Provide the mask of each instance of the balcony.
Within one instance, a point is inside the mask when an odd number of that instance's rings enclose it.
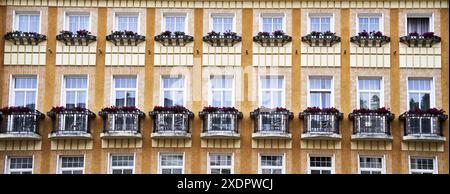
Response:
[[[87,109],[79,108],[67,109],[63,107],[55,107],[46,114],[52,119],[53,123],[53,131],[47,136],[51,139],[87,139],[91,138],[90,129],[90,120],[95,119],[95,114]]]
[[[442,123],[449,117],[442,112],[437,113],[430,111],[431,110],[438,110],[436,109],[430,109],[427,111],[409,111],[402,114],[402,115],[398,118],[404,122],[404,134],[403,141],[417,141],[440,142],[445,142],[446,140],[443,134],[443,130]]]
[[[32,110],[25,107],[10,107],[1,109],[0,116],[0,121],[1,125],[0,132],[0,139],[7,139],[11,140],[15,139],[20,140],[27,140],[40,139],[41,137],[39,134],[39,121],[44,119],[45,115],[40,112],[36,110]]]
[[[394,118],[395,115],[393,114],[387,109],[383,107],[375,110],[363,109],[354,110],[353,112],[349,114],[349,118],[353,121],[353,125],[352,140],[382,140],[391,141],[392,139],[390,127],[390,123]]]
[[[153,119],[154,124],[153,127],[153,132],[151,137],[155,139],[167,138],[172,139],[184,139],[191,138],[190,129],[190,120],[195,116],[192,112],[185,108],[180,106],[164,107],[156,106],[153,111],[149,113]]]
[[[343,117],[343,113],[340,113],[339,110],[332,108],[328,108],[322,109],[315,107],[310,107],[299,114],[299,118],[303,120],[303,132],[301,135],[301,139],[314,139],[329,140],[333,140],[340,139],[341,137],[339,129],[339,122]]]
[[[289,131],[289,120],[293,118],[293,113],[286,109],[282,108],[269,109],[267,108],[259,108],[250,113],[250,117],[254,120],[254,132],[252,135],[253,139],[291,139],[292,137]]]
[[[106,139],[112,139],[141,138],[142,136],[140,131],[141,125],[140,126],[141,120],[145,117],[145,113],[136,108],[132,107],[127,108],[121,107],[115,110],[112,108],[106,108],[102,109],[99,113],[103,120],[103,131],[101,134],[101,138]]]
[[[242,113],[237,110],[233,108],[228,108],[206,107],[199,113],[199,117],[203,120],[203,131],[201,134],[201,138],[208,139],[239,139],[238,123],[241,118],[242,120]]]
[[[288,35],[286,35],[283,31],[279,30],[277,30],[272,33],[266,32],[260,32],[255,36],[253,37],[253,41],[257,43],[263,47],[281,47],[292,41],[292,37]]]

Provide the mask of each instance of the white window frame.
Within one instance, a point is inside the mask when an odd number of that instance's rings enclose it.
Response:
[[[307,16],[307,32],[310,33],[311,33],[311,18],[316,17],[321,17],[319,18],[326,17],[330,17],[330,32],[335,32],[335,29],[334,24],[335,26],[334,17],[335,19],[334,15],[336,14],[332,13],[308,13]]]
[[[72,170],[70,171],[78,170],[82,170],[82,174],[85,174],[86,162],[86,154],[78,155],[59,155],[58,153],[57,158],[57,163],[56,174],[62,174],[63,168],[62,170],[61,164],[62,166],[62,157],[83,157],[83,168],[64,168],[64,170]]]
[[[307,102],[308,106],[312,106],[311,103],[311,92],[331,92],[330,95],[330,107],[334,107],[335,105],[334,99],[335,101],[334,92],[334,76],[320,75],[316,76],[314,75],[310,75],[309,77],[308,75],[307,88],[308,93],[307,96]],[[311,89],[310,82],[311,78],[322,79],[331,79],[331,82],[330,89]]]
[[[136,158],[136,153],[129,154],[125,153],[108,153],[108,174],[112,174],[113,170],[118,169],[122,170],[126,169],[130,169],[132,170],[132,174],[135,174]],[[133,156],[133,166],[131,167],[123,166],[117,167],[113,167],[112,164],[112,157],[115,156]]]
[[[111,80],[111,90],[112,92],[110,101],[112,105],[116,105],[116,91],[134,91],[135,93],[135,102],[134,106],[137,106],[138,102],[138,94],[139,88],[138,90],[139,78],[138,80],[139,76],[137,75],[112,75]],[[115,85],[115,78],[118,77],[127,77],[129,78],[134,77],[136,81],[136,87],[134,90],[130,88],[116,88]],[[126,107],[127,102],[125,97],[125,105]]]
[[[406,110],[410,110],[410,102],[409,104],[410,97],[409,80],[411,79],[416,80],[427,79],[431,80],[431,91],[429,91],[430,93],[430,108],[435,107],[435,78],[433,77],[407,77],[406,79],[407,95],[406,106]],[[412,92],[421,93],[425,93],[428,91],[426,90],[414,90]],[[420,102],[419,103],[420,105]]]
[[[406,14],[404,19],[405,23],[404,30],[405,28],[404,34],[405,36],[408,35],[408,24],[407,22],[408,18],[424,18],[428,17],[429,19],[429,32],[434,32],[434,13],[408,13]]]
[[[225,169],[230,169],[230,174],[234,174],[234,153],[214,153],[208,152],[207,155],[207,174],[211,174],[211,170],[212,168]],[[210,156],[212,155],[231,155],[231,166],[211,166],[210,163]]]
[[[158,152],[158,174],[162,174],[162,171],[163,167],[161,161],[161,156],[164,155],[168,154],[175,155],[182,155],[183,157],[183,162],[182,167],[181,165],[182,170],[181,174],[185,174],[185,162],[186,158],[185,152],[180,153],[172,152],[173,153],[165,152]],[[168,168],[172,169],[174,168],[178,168],[181,166],[164,166],[164,168]]]
[[[311,174],[311,171],[314,170],[330,170],[331,172],[331,174],[335,174],[335,155],[333,154],[328,155],[320,154],[307,154],[307,162],[308,174]],[[312,157],[331,157],[331,167],[311,167],[310,162],[310,158]]]
[[[423,173],[427,173],[438,174],[438,160],[437,156],[410,156],[412,155],[408,156],[408,164],[409,174],[413,174],[413,172]],[[429,159],[433,159],[433,170],[427,170],[415,169],[411,169],[411,159],[413,158]]]
[[[5,162],[4,173],[7,174],[11,174],[13,172],[20,172],[21,175],[22,173],[23,172],[29,172],[31,170],[31,174],[34,174],[34,165],[35,159],[34,155],[29,156],[25,155],[11,156],[6,155],[5,158]],[[10,167],[11,162],[10,159],[13,158],[25,158],[27,157],[31,157],[32,161],[32,165],[31,169],[16,169],[11,170]]]
[[[91,32],[92,26],[91,17],[91,13],[89,12],[64,12],[64,27],[68,32],[70,29],[70,21],[69,17],[72,16],[88,16],[88,29],[83,29],[86,30],[87,30]],[[78,25],[78,30],[84,30],[79,28],[79,22]]]
[[[273,169],[281,169],[281,174],[285,174],[286,172],[286,154],[284,153],[280,154],[272,153],[258,153],[258,174],[262,174],[263,166],[262,167],[262,162],[261,157],[264,156],[281,156],[282,158],[282,165],[281,167],[275,166],[268,166],[263,169],[268,169],[268,168]]]
[[[208,104],[211,105],[213,104],[213,91],[222,91],[222,92],[226,91],[230,91],[232,95],[231,96],[231,105],[232,107],[235,106],[235,82],[235,76],[233,75],[212,75],[209,77],[208,86],[209,87],[208,94]],[[213,89],[212,84],[212,78],[215,77],[220,77],[223,79],[232,79],[232,87],[231,89],[223,88],[219,88]],[[223,101],[221,101],[221,102],[223,106]]]
[[[214,27],[214,23],[213,20],[215,17],[226,18],[231,18],[232,20],[232,32],[236,32],[236,18],[234,13],[211,13],[209,17],[209,31],[213,31]],[[223,23],[222,24],[223,26]]]
[[[378,108],[384,107],[384,77],[368,76],[359,76],[358,75],[356,84],[357,94],[357,100],[356,98],[357,103],[357,107],[360,108],[360,92],[380,92],[380,107]],[[380,91],[376,90],[360,90],[359,87],[359,80],[361,79],[378,79],[380,82]],[[370,103],[369,101],[369,105],[370,107]]]
[[[38,32],[36,33],[41,33],[42,27],[42,12],[40,11],[18,11],[14,10],[13,13],[13,29],[15,30],[19,30],[19,21],[18,16],[21,15],[39,15],[39,17]]]
[[[273,92],[280,91],[282,92],[281,107],[285,107],[285,96],[286,94],[285,89],[286,83],[285,76],[283,75],[261,75],[257,78],[259,79],[258,81],[259,87],[258,85],[259,91],[259,106],[262,106],[262,94],[264,91],[268,91]],[[263,77],[267,77],[272,78],[277,77],[280,79],[282,79],[282,88],[280,89],[263,89],[262,87],[261,80]],[[273,100],[271,97],[271,103],[272,107],[265,107],[268,108],[275,108],[277,107],[273,107]]]
[[[282,31],[285,32],[286,32],[286,14],[284,13],[261,13],[259,19],[259,31],[262,32],[263,30],[263,18],[272,18],[281,17],[282,19]],[[273,32],[268,32],[271,33]]]
[[[379,18],[379,32],[380,30],[383,34],[384,32],[384,14],[382,13],[378,14],[370,13],[359,13],[358,15],[357,13],[356,26],[357,29],[356,33],[357,33],[361,32],[360,27],[359,19],[362,18]]]
[[[184,33],[187,34],[188,34],[188,16],[189,14],[185,12],[166,12],[161,14],[162,18],[161,30],[162,32],[166,31],[166,17],[179,17],[181,16],[185,18],[185,22],[184,20],[185,26]]]
[[[61,94],[61,98],[60,103],[61,101],[61,106],[66,106],[66,98],[67,92],[72,92],[70,91],[77,92],[77,96],[78,96],[78,92],[86,92],[86,107],[88,110],[89,100],[89,75],[71,75],[67,74],[69,75],[62,75]],[[79,78],[86,78],[87,80],[87,84],[85,89],[80,88],[76,88],[66,89],[66,79],[67,77],[74,78],[72,77]],[[78,103],[76,97],[76,104]]]
[[[35,96],[35,109],[37,109],[38,104],[38,97],[39,79],[38,75],[19,75],[15,74],[17,75],[11,75],[10,78],[11,82],[10,80],[9,100],[9,106],[16,106],[15,92],[21,92],[19,91],[28,92],[32,92],[34,91],[36,95]],[[36,88],[32,89],[15,89],[14,83],[16,78],[26,78],[29,77],[34,77],[36,80]],[[26,98],[25,96],[25,98],[24,101]]]
[[[357,162],[358,164],[358,174],[361,174],[362,171],[368,171],[372,172],[373,171],[381,171],[381,174],[386,174],[386,168],[385,155],[360,155],[358,154]],[[380,158],[382,159],[382,167],[381,169],[373,168],[361,168],[360,163],[360,161],[361,157],[365,157]]]
[[[140,34],[140,30],[141,30],[140,26],[141,16],[140,18],[141,14],[138,12],[115,12],[114,14],[114,18],[113,29],[117,31],[118,29],[118,17],[122,16],[125,17],[130,17],[132,16],[137,17],[137,31],[136,33]]]
[[[161,75],[160,78],[160,105],[163,106],[164,106],[164,92],[167,91],[181,91],[181,88],[173,88],[165,89],[163,80],[166,78],[181,78],[183,81],[183,89],[182,87],[183,95],[183,106],[186,106],[187,99],[187,83],[186,76],[184,75],[178,74],[180,75]]]

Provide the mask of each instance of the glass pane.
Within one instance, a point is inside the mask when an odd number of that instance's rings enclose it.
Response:
[[[126,91],[127,98],[126,102],[126,106],[135,106],[136,104],[136,100],[135,102],[136,96],[134,95],[136,95],[134,91],[128,91],[127,93]]]
[[[122,91],[117,91],[115,95],[116,99],[115,100],[115,105],[118,106],[125,106],[125,98],[126,92]]]
[[[423,109],[429,109],[430,107],[430,94],[423,94],[422,93],[421,98],[420,104],[421,104],[420,108]]]
[[[36,92],[32,91],[33,92],[26,92],[26,107],[30,108],[31,109],[35,109],[36,103]]]
[[[13,80],[15,81],[14,87],[18,89],[35,89],[37,86],[37,81],[36,77],[17,77]]]
[[[420,100],[420,94],[416,93],[410,93],[409,96],[409,104],[410,110],[414,110],[415,109],[420,108],[420,104],[419,106]]]
[[[368,18],[359,18],[359,30],[360,32],[364,31],[369,32],[369,27]]]

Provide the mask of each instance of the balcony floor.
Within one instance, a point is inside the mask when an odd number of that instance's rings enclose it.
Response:
[[[40,140],[41,138],[42,137],[38,134],[34,133],[3,133],[1,134],[0,135],[0,139],[11,140]]]
[[[103,139],[138,139],[142,138],[142,134],[138,132],[132,131],[116,131],[112,132],[107,132],[101,133],[100,137]]]
[[[240,138],[240,134],[235,132],[225,131],[210,131],[202,133],[200,137],[204,139],[238,139]]]
[[[337,140],[341,139],[341,135],[336,133],[302,133],[301,135],[301,139],[309,139],[326,140]]]
[[[59,132],[61,133],[50,133],[48,136],[48,138],[53,139],[91,139],[92,137],[90,133],[84,132],[79,132],[63,133]]]
[[[289,133],[285,133],[271,132],[256,132],[258,133],[253,133],[252,136],[253,139],[291,139],[292,137],[293,136]]]
[[[352,140],[381,140],[392,141],[393,139],[394,138],[390,135],[384,134],[369,133],[365,134],[355,134],[351,136]]]
[[[151,135],[152,138],[155,139],[187,139],[191,138],[191,134],[183,131],[181,132],[169,131],[165,131],[163,132],[153,132]]]
[[[409,134],[411,135],[403,136],[403,141],[409,141],[426,142],[444,142],[446,141],[446,137],[434,135],[416,134]]]

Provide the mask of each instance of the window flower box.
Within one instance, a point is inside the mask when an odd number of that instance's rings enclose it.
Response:
[[[305,42],[310,46],[318,47],[319,46],[326,46],[330,47],[337,43],[338,43],[342,40],[341,39],[340,37],[335,35],[336,34],[328,31],[323,33],[321,32],[311,32],[311,33],[307,35],[302,37],[300,41]]]
[[[180,31],[175,32],[165,31],[155,37],[155,41],[160,43],[165,46],[185,46],[185,45],[194,41],[194,39],[192,36],[188,35],[187,35],[183,32],[178,32]]]
[[[146,37],[142,35],[137,34],[137,32],[129,31],[128,31],[124,30],[126,31],[115,31],[111,33],[112,34],[106,36],[106,40],[110,42],[114,43],[115,46],[119,46],[117,45],[123,46],[127,45],[128,46],[136,46],[146,40]]]
[[[411,33],[410,33],[406,36],[400,37],[400,42],[405,44],[409,47],[432,47],[433,45],[438,43],[441,42],[441,38],[438,36],[434,35],[434,32],[426,32],[421,35],[415,32]]]
[[[293,113],[285,108],[280,107],[272,109],[262,107],[256,109],[250,113],[250,117],[254,120],[254,131],[253,135],[252,135],[254,139],[290,139],[291,135],[289,131],[289,122],[293,117]]]
[[[241,42],[242,38],[239,36],[234,32],[226,32],[222,34],[219,31],[219,33],[212,31],[207,34],[207,35],[203,37],[203,41],[215,47],[230,47],[235,45],[236,43]]]
[[[349,118],[353,121],[353,132],[352,139],[363,140],[392,140],[390,125],[390,122],[394,119],[395,115],[391,113],[389,109],[383,107],[376,109],[357,109],[353,110],[353,112],[349,114]]]
[[[141,111],[137,108],[133,106],[125,106],[119,107],[114,106],[110,107],[106,107],[102,109],[99,113],[103,120],[103,131],[100,137],[105,139],[124,138],[141,138],[140,127],[141,129],[141,119],[145,118],[145,113]]]
[[[380,47],[390,42],[390,37],[383,35],[381,31],[375,32],[371,32],[369,33],[365,31],[361,32],[357,34],[359,35],[351,37],[350,40],[352,43],[356,44],[360,47],[364,46],[365,47]]]
[[[430,108],[432,109],[416,109],[408,111],[400,115],[399,119],[404,122],[404,135],[403,139],[406,141],[445,141],[445,138],[443,134],[443,128],[442,124],[448,117],[442,109]]]
[[[309,107],[299,114],[299,118],[304,120],[303,124],[303,128],[302,139],[339,139],[341,138],[339,130],[339,121],[343,118],[343,114],[338,109],[334,108],[326,108],[322,109],[318,107]]]
[[[39,121],[44,119],[45,115],[40,112],[36,110],[31,109],[27,107],[5,107],[0,110],[0,139],[40,139],[39,130]]]
[[[264,47],[281,47],[288,43],[292,41],[292,37],[288,35],[287,35],[282,31],[278,30],[280,31],[275,31],[271,34],[268,32],[260,32],[255,36],[253,37],[253,41],[259,44]]]
[[[192,112],[186,108],[182,106],[169,106],[165,107],[159,106],[155,106],[153,110],[149,113],[153,119],[153,129],[152,138],[191,138],[190,129],[190,120],[195,117]]]
[[[92,35],[91,36],[91,32],[84,30],[79,30],[74,34],[73,32],[69,31],[60,31],[60,34],[56,36],[56,39],[61,42],[63,42],[66,46],[71,45],[69,46],[80,45],[86,46],[89,45],[91,43],[96,41],[96,36]]]
[[[238,120],[242,118],[243,114],[233,107],[204,107],[204,109],[199,113],[199,117],[203,120],[203,131],[201,135],[202,138],[239,138],[238,124]]]
[[[65,138],[69,139],[74,138],[91,138],[90,131],[90,121],[95,118],[95,114],[87,109],[82,107],[67,108],[62,106],[58,106],[52,108],[47,114],[53,121],[53,131],[49,134],[49,138],[59,139],[63,139]]]
[[[42,42],[48,39],[47,38],[45,35],[44,35],[34,32],[27,32],[17,31],[14,31],[6,33],[5,38],[5,40],[12,42],[15,45],[37,45]]]

